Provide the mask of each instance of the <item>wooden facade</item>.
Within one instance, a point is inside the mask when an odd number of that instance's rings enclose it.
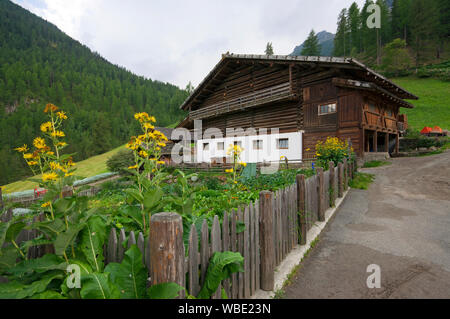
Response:
[[[225,137],[227,128],[258,128],[278,128],[280,133],[295,132],[303,132],[303,158],[312,158],[317,141],[332,136],[351,140],[354,149],[358,156],[370,151],[392,151],[392,141],[397,142],[398,150],[398,136],[407,127],[406,118],[399,113],[400,107],[412,107],[405,99],[418,99],[414,95],[404,90],[382,76],[369,69],[356,60],[344,58],[287,56],[243,55],[225,54],[219,62],[182,105],[182,109],[189,111],[188,117],[178,126],[193,129],[193,120],[202,120],[202,129],[219,128]],[[331,104],[329,109],[323,107]],[[328,111],[320,113],[323,108]]]

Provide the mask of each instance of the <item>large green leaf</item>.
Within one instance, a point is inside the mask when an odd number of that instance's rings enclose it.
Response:
[[[148,295],[150,299],[173,299],[177,297],[178,297],[180,291],[186,290],[185,289],[185,288],[175,283],[163,283],[161,284],[153,285],[148,288]]]
[[[0,257],[2,253],[2,248],[5,241],[7,231],[11,223],[10,221],[8,222],[0,222]]]
[[[50,290],[40,293],[36,294],[31,297],[33,299],[66,299],[62,294],[56,291]]]
[[[0,284],[0,299],[21,299],[29,297],[42,292],[46,290],[47,286],[54,280],[63,278],[63,273],[60,271],[52,271],[43,275],[40,280],[35,281],[29,285],[25,285],[15,281],[13,281],[6,283]]]
[[[108,273],[91,273],[93,274],[85,275],[81,275],[81,289],[80,294],[83,299],[117,299],[120,297],[118,288],[111,281]]]
[[[64,270],[67,268],[67,264],[62,258],[57,256],[53,254],[47,254],[40,258],[27,260],[23,261],[7,271],[11,274],[17,277],[20,277],[28,273],[36,272],[37,273],[42,273],[51,270]]]
[[[142,261],[142,254],[136,245],[132,245],[125,253],[124,257],[121,264],[115,263],[111,263],[106,266],[105,271],[106,272],[110,273],[111,280],[116,284],[120,291],[120,298],[125,299],[138,299],[145,298],[146,295],[147,271]]]
[[[231,276],[232,273],[239,272],[244,272],[243,265],[244,258],[239,253],[235,252],[226,251],[224,252],[215,252],[210,259],[209,264],[205,278],[204,284],[199,293],[197,298],[203,299],[207,299],[211,297],[217,290],[222,280],[223,280]]]
[[[143,203],[146,210],[147,211],[151,210],[153,208],[159,204],[161,199],[163,195],[163,191],[158,187],[156,187],[146,191],[143,195]]]
[[[95,272],[99,272],[103,271],[104,264],[103,245],[106,239],[107,235],[106,229],[106,225],[100,216],[92,216],[88,221],[86,225],[81,234],[81,240],[80,244],[81,250],[85,256],[87,260],[92,267]]]
[[[124,190],[124,192],[128,195],[127,202],[130,203],[132,203],[134,199],[135,200],[140,203],[144,202],[143,201],[143,197],[140,192],[136,189],[132,188],[129,188]]]
[[[8,228],[6,232],[5,240],[6,242],[11,241],[15,241],[20,232],[26,227],[26,223],[22,221],[19,220],[19,221],[11,223]]]
[[[60,256],[62,256],[65,252],[68,246],[73,243],[76,238],[78,234],[78,233],[87,225],[83,223],[81,224],[75,225],[71,225],[67,231],[58,234],[54,243],[55,253],[56,254]]]
[[[25,228],[30,229],[36,229],[51,237],[57,236],[59,233],[63,232],[65,228],[65,224],[60,218],[54,220],[48,221],[36,222]]]
[[[11,244],[10,246],[4,247],[0,249],[1,253],[0,258],[0,273],[5,273],[16,264],[16,260],[20,257],[18,250],[13,246]]]

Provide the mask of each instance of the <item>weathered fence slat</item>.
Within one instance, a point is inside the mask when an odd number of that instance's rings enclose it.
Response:
[[[221,234],[221,232],[219,220],[217,215],[215,215],[214,218],[212,227],[211,232],[211,241],[212,255],[214,252],[218,252],[222,251]],[[219,285],[218,289],[216,292],[212,297],[212,299],[220,299],[221,297],[221,285]]]
[[[225,211],[224,214],[222,224],[222,246],[223,251],[230,251],[230,243],[229,222],[229,214]],[[230,285],[230,281],[231,280],[227,279],[223,281],[223,286],[228,297],[231,296]]]
[[[193,223],[191,226],[189,237],[188,260],[188,278],[189,282],[188,283],[189,287],[188,288],[189,294],[193,296],[197,296],[199,292],[199,265],[198,242],[198,238],[197,231]]]
[[[126,241],[126,237],[125,230],[122,228],[120,231],[119,236],[118,249],[117,262],[121,262],[123,259],[125,250],[124,245],[124,244]]]
[[[240,299],[244,298],[244,273],[240,272],[238,274],[238,287],[239,285],[238,292],[238,298]],[[238,235],[237,237],[238,241],[238,250],[242,257],[243,255],[244,257],[244,232],[241,231]],[[243,212],[240,206],[237,211],[238,219],[241,224],[244,222],[243,213]]]
[[[244,222],[245,226],[243,243],[244,245],[244,256],[243,254],[244,260],[244,298],[249,298],[250,296],[250,234],[249,229],[250,225],[249,216],[249,206],[246,206],[244,210]]]
[[[210,256],[209,241],[209,232],[208,225],[206,219],[204,219],[202,224],[201,231],[201,247],[200,251],[201,267],[201,285],[203,285],[206,274],[207,269]]]
[[[306,244],[306,235],[307,231],[306,218],[306,203],[305,192],[306,188],[305,181],[305,175],[301,174],[296,176],[297,192],[297,209],[299,216],[299,234],[300,238],[299,240],[299,244],[304,245]]]
[[[141,252],[144,265],[146,264],[145,255],[145,242],[144,237],[142,232],[139,232],[137,242],[137,246],[140,251]]]
[[[237,220],[236,211],[232,209],[231,218],[231,228],[230,241],[231,251],[235,252],[239,251],[237,249],[237,243],[236,224]],[[235,299],[238,298],[238,275],[234,272],[231,277],[231,298]]]
[[[136,240],[134,231],[131,231],[129,235],[128,244],[127,248],[128,246],[128,250],[131,246],[136,244]]]
[[[109,236],[107,250],[107,263],[116,262],[117,262],[117,246],[118,244],[116,230],[114,227],[112,227]]]
[[[260,286],[262,290],[271,291],[274,287],[274,278],[275,260],[274,262],[275,255],[273,241],[273,230],[272,209],[273,211],[272,203],[273,193],[268,191],[262,191],[260,194],[259,206],[260,204],[260,221],[259,225],[261,262],[260,263],[261,267],[260,276]]]
[[[259,200],[257,200],[254,205],[255,211],[255,217],[254,221],[255,229],[255,247],[256,253],[255,272],[255,290],[261,289],[260,288],[260,230],[259,225],[260,221],[259,208]]]

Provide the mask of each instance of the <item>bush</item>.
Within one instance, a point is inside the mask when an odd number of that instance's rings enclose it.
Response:
[[[343,141],[336,137],[327,137],[326,142],[318,141],[316,145],[316,152],[317,162],[318,166],[323,167],[326,171],[328,168],[329,162],[333,161],[336,166],[339,162],[343,162],[344,158],[351,156],[353,154],[349,154],[349,146],[346,140]],[[350,152],[353,153],[353,149],[351,147]]]
[[[134,165],[134,156],[132,151],[127,149],[125,150],[121,150],[109,158],[108,159],[106,163],[108,169],[113,172],[125,173],[129,173],[126,169],[130,166]]]

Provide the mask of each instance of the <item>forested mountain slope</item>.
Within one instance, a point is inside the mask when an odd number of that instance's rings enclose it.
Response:
[[[55,26],[7,0],[0,0],[0,185],[17,180],[29,174],[24,162],[13,148],[23,144],[30,144],[39,130],[39,126],[44,120],[43,108],[45,104],[50,102],[63,108],[69,116],[65,126],[65,132],[70,146],[64,151],[68,153],[77,152],[74,160],[80,160],[106,151],[126,142],[129,136],[138,131],[132,114],[137,111],[146,111],[156,116],[158,127],[172,124],[183,117],[183,113],[179,110],[179,106],[187,96],[187,92],[173,85],[140,77],[116,65],[112,64],[85,46],[69,37]]]

